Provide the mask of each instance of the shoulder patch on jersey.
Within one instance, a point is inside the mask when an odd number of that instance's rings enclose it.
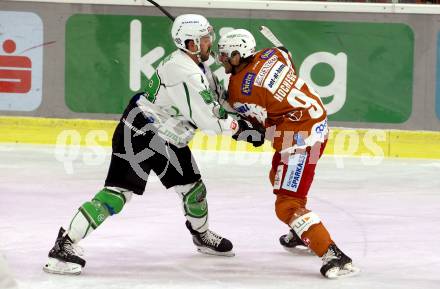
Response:
[[[265,60],[270,58],[275,52],[275,50],[270,48],[271,49],[267,49],[264,51],[263,52],[260,56],[260,59],[264,59]]]
[[[274,55],[266,61],[260,69],[256,77],[254,84],[257,86],[263,86],[264,81],[267,75],[271,69],[277,61],[278,60],[278,56],[276,55]]]
[[[161,80],[159,75],[156,71],[148,82],[145,92],[145,96],[149,101],[153,103],[156,101],[156,97],[160,88],[161,82]]]
[[[241,91],[243,95],[249,96],[251,94],[255,77],[256,77],[256,74],[254,73],[248,72],[243,79],[241,87]]]

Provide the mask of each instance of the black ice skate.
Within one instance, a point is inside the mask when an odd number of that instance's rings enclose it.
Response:
[[[352,265],[352,260],[347,256],[334,244],[329,246],[328,251],[324,254],[322,258],[323,262],[323,265],[320,270],[321,274],[325,277],[330,279],[334,279],[351,276],[357,274],[360,270]]]
[[[236,255],[232,250],[233,246],[231,242],[227,239],[220,236],[212,231],[208,229],[206,232],[200,233],[192,229],[190,222],[186,220],[186,225],[188,229],[191,233],[193,238],[193,242],[199,252],[206,254],[222,256],[226,256],[231,257]]]
[[[77,275],[81,273],[81,269],[86,265],[86,261],[80,257],[72,241],[67,234],[64,237],[65,230],[61,227],[54,246],[50,251],[48,255],[49,259],[47,264],[43,268],[44,271],[48,273],[59,274]]]
[[[303,255],[315,255],[298,236],[294,231],[295,230],[291,229],[288,234],[282,235],[279,239],[280,243],[285,250],[291,253]]]

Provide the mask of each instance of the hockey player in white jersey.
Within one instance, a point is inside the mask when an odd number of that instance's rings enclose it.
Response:
[[[178,49],[164,59],[159,65],[155,73],[148,83],[145,92],[137,94],[133,97],[125,110],[115,131],[112,141],[112,157],[104,188],[79,208],[67,229],[61,228],[54,246],[49,253],[49,260],[43,268],[47,273],[70,274],[80,274],[85,262],[76,248],[76,244],[101,225],[109,216],[120,213],[133,194],[143,195],[150,170],[153,170],[166,188],[173,188],[181,198],[187,227],[199,252],[216,255],[234,256],[232,242],[210,230],[208,224],[208,209],[206,197],[206,189],[188,145],[197,128],[210,133],[229,133],[237,140],[242,132],[254,132],[255,136],[244,139],[256,146],[263,144],[264,138],[252,128],[251,124],[243,120],[236,120],[225,114],[213,95],[216,84],[208,80],[207,75],[212,76],[207,66],[203,64],[209,57],[214,35],[213,29],[206,18],[200,15],[187,14],[177,17],[173,24],[171,32],[173,40]]]

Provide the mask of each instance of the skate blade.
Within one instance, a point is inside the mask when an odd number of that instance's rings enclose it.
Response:
[[[304,247],[292,247],[294,248],[282,246],[284,250],[292,254],[300,256],[315,256],[314,252],[309,249],[310,248]]]
[[[49,258],[49,260],[47,264],[43,267],[43,271],[47,273],[53,274],[70,275],[78,275],[81,273],[82,269],[81,265],[74,263],[61,261],[54,258]]]
[[[343,269],[337,268],[333,268],[328,271],[327,272],[325,277],[329,279],[340,279],[350,277],[359,274],[360,270],[359,268],[355,267],[351,264],[346,264]]]
[[[209,248],[203,247],[197,247],[197,251],[203,254],[211,255],[220,256],[232,257],[236,255],[235,254],[233,251],[221,252],[216,251]]]

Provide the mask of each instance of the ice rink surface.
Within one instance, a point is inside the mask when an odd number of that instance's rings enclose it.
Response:
[[[322,261],[314,256],[293,255],[283,250],[278,242],[279,236],[287,232],[287,227],[277,220],[274,211],[274,197],[267,177],[271,156],[267,154],[239,154],[198,152],[196,158],[207,186],[211,229],[230,239],[234,244],[236,256],[231,258],[208,256],[197,253],[185,226],[179,199],[173,190],[165,190],[156,178],[152,177],[143,196],[135,196],[119,215],[111,217],[96,231],[80,243],[84,249],[87,263],[81,276],[62,276],[45,274],[42,270],[48,251],[52,247],[60,225],[66,226],[78,207],[99,191],[106,176],[110,153],[108,149],[58,150],[51,146],[0,145],[0,250],[6,257],[20,287],[26,289],[64,289],[163,288],[220,289],[258,288],[345,289],[440,288],[440,161],[397,159],[370,160],[359,158],[337,158],[326,156],[319,162],[314,184],[310,192],[308,207],[320,215],[338,245],[362,271],[359,276],[338,280],[326,280],[318,273]]]

